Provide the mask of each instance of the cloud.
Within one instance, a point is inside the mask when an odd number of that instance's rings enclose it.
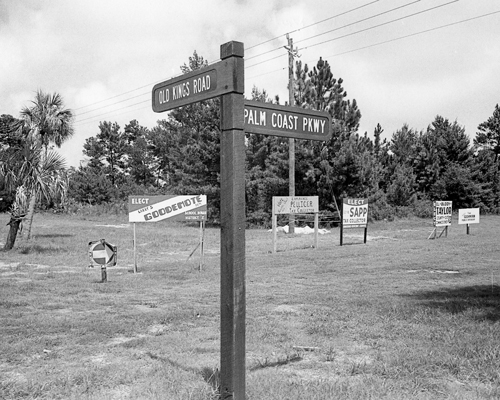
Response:
[[[367,3],[363,0],[344,2],[326,2],[322,0],[258,0],[254,1],[210,0],[184,2],[113,0],[52,0],[48,2],[33,0],[0,0],[0,54],[5,55],[0,58],[0,112],[16,116],[21,108],[29,103],[37,89],[61,93],[68,107],[77,111],[76,137],[63,147],[65,154],[71,155],[71,165],[77,165],[85,138],[97,134],[99,120],[117,121],[122,127],[134,118],[149,128],[166,115],[152,113],[150,95],[153,84],[180,74],[180,68],[195,51],[209,61],[218,61],[220,44],[233,40],[245,43],[246,89],[248,94],[253,85],[266,90],[271,97],[278,94],[282,100],[287,99],[288,63],[285,33],[290,32],[303,62],[314,65],[321,55],[330,62],[334,76],[343,78],[349,98],[356,98],[363,116],[360,130],[371,133],[379,121],[388,136],[406,122],[418,129],[425,129],[437,113],[466,125],[469,134],[474,134],[477,125],[489,116],[498,100],[498,67],[500,60],[500,14],[394,41],[390,40],[493,11],[498,9],[498,0],[483,0],[479,2],[457,2],[433,11],[358,34],[353,32],[434,6],[430,1],[419,2],[391,14],[379,17],[324,35],[318,35],[401,5],[398,0],[386,0],[348,12]],[[340,36],[345,37],[307,48],[305,47]]]

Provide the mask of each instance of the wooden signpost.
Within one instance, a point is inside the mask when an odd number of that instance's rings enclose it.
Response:
[[[317,140],[328,140],[331,136],[331,120],[328,113],[289,107],[276,106],[266,103],[244,102],[244,43],[233,41],[220,46],[221,61],[202,69],[166,81],[154,86],[152,93],[152,107],[155,112],[162,112],[193,103],[221,96],[221,142],[220,146],[221,172],[221,288],[221,334],[220,399],[245,400],[245,322],[246,314],[245,291],[245,151],[245,132]]]

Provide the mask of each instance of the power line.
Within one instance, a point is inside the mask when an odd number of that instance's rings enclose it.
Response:
[[[330,17],[325,19],[303,27],[294,30],[278,36],[260,43],[251,46],[246,48],[245,50],[249,50],[264,44],[268,43],[286,35],[287,33],[289,34],[294,33],[299,31],[327,21],[340,16],[345,15],[352,12],[377,2],[381,0],[376,0],[370,2],[363,5],[347,11]]]
[[[98,111],[102,109],[103,108],[109,107],[135,98],[146,95],[147,94],[148,95],[152,94],[150,92],[146,92],[138,95],[121,100],[114,103],[103,106],[103,107],[90,110],[86,111],[82,113],[78,113],[77,116],[79,116],[90,113],[94,111]]]
[[[401,8],[405,7],[414,3],[421,1],[422,0],[416,0],[409,4],[403,6],[397,7],[391,10],[360,20],[350,24],[348,24],[330,31],[301,40],[296,43],[298,43],[302,41],[310,39],[320,35],[324,34],[347,27],[358,23],[395,10]],[[372,2],[356,8],[352,9],[348,11],[328,18],[295,30],[290,32],[284,35],[290,35],[288,34],[292,33],[299,31],[329,20],[346,14],[364,7],[368,5],[376,2],[381,0],[377,0]],[[250,57],[245,58],[247,61],[261,56],[267,54],[283,49],[281,46]],[[280,38],[282,35],[274,38],[260,44],[268,43],[267,42]],[[249,48],[256,47],[257,46],[253,46]]]
[[[290,33],[296,32],[319,24],[340,16],[345,15],[380,1],[381,0],[375,0],[344,12],[332,16],[327,18],[291,31]],[[75,111],[97,105],[105,102],[125,95],[155,84],[165,80],[161,80],[128,91],[81,107],[75,109]],[[140,96],[144,94],[142,94],[135,96],[115,102],[103,107],[109,107],[132,99]],[[282,49],[279,47],[274,49],[245,59],[248,60],[273,52]],[[285,35],[281,35],[258,44],[246,48],[247,51],[260,45],[274,40]],[[246,67],[248,68],[282,57],[282,55],[280,55]],[[78,114],[81,115],[95,111],[99,110],[99,108],[96,109],[83,112],[85,113]],[[349,26],[362,21],[367,20],[364,19],[345,26]],[[217,60],[207,63],[210,65],[218,61]],[[181,74],[173,76],[171,78],[182,75]],[[301,41],[311,39],[308,38]],[[390,10],[384,13],[392,11]],[[378,14],[377,16],[382,14]]]
[[[500,11],[493,12],[455,22],[432,28],[396,38],[365,46],[333,55],[328,57],[334,57],[361,50],[400,40],[432,31],[474,20],[499,13]],[[302,49],[305,49],[334,40],[375,28],[432,10],[441,7],[454,3],[459,0],[456,0],[434,7],[390,21],[349,34],[305,47]],[[149,99],[126,106],[113,111],[111,111],[97,115],[91,116],[75,122],[78,125],[85,121],[91,120],[106,115],[140,104],[144,104],[149,101]],[[99,101],[83,107],[77,108],[80,109],[104,102],[124,95],[146,87],[149,87],[153,84],[149,84],[140,87],[109,98],[104,100]],[[247,66],[245,69],[282,57],[286,56],[286,54],[281,54],[281,55]],[[124,102],[143,95],[150,94],[148,92],[119,101],[106,106],[107,107]],[[272,73],[284,70],[286,68],[281,68],[276,70],[267,72],[252,77],[248,77],[245,79],[251,79]],[[79,115],[81,115],[100,110],[99,108],[87,111]]]
[[[500,13],[500,10],[495,11],[481,15],[446,24],[432,28],[427,29],[410,34],[391,39],[350,50],[341,53],[337,53],[332,55],[326,56],[325,59],[331,57],[335,57],[354,52],[374,47],[393,42],[415,36],[433,31],[475,20],[496,14]],[[253,78],[284,70],[284,67],[279,69],[268,72],[248,78]]]
[[[396,7],[386,11],[371,16],[357,21],[352,23],[348,24],[342,26],[322,33],[314,35],[310,37],[297,41],[297,43],[321,36],[353,25],[375,18],[379,16],[384,15],[399,9],[407,7],[416,3],[420,2],[422,0],[416,0],[404,5]]]
[[[301,48],[301,50],[307,49],[313,47],[326,43],[336,40],[340,39],[370,30],[383,26],[412,17],[418,15],[446,6],[459,1],[460,0],[454,0],[449,2],[433,7],[411,14],[389,21],[376,25],[354,32],[324,41]]]
[[[91,116],[85,118],[77,121],[74,123],[76,124],[80,123],[84,121],[100,117],[101,116],[107,115],[113,112],[113,111],[112,111],[109,111],[102,114]],[[150,101],[149,98],[148,100],[144,100],[140,102],[129,105],[118,109],[114,111],[118,111],[124,109],[135,106],[136,105],[143,104]]]
[[[431,28],[411,34],[406,35],[365,46],[351,50],[336,54],[325,57],[325,58],[330,57],[334,57],[346,54],[365,49],[378,46],[384,44],[396,41],[426,33],[444,28],[478,19],[500,13],[500,10],[470,18],[443,25],[437,27]]]
[[[454,0],[447,3],[442,4],[438,6],[433,7],[411,14],[389,21],[347,34],[325,41],[300,48],[299,50],[302,50],[332,41],[340,39],[360,33],[395,22],[436,9],[459,1],[460,0]],[[397,7],[364,19],[343,26],[308,38],[296,42],[298,43],[337,30],[353,25],[396,10],[402,8],[406,7],[422,0],[416,0],[405,5]],[[246,68],[250,68],[275,59],[284,56],[284,54],[253,64]],[[282,48],[280,48],[269,51],[263,54],[269,53]],[[254,56],[253,58],[258,56]]]
[[[114,96],[92,103],[88,105],[84,106],[74,109],[74,111],[84,108],[85,108],[98,104],[100,104],[107,101],[133,92],[155,84],[162,81],[155,81],[154,83],[150,83],[150,84],[142,86]]]
[[[287,33],[293,33],[319,24],[340,16],[348,14],[352,12],[363,8],[380,1],[381,0],[375,0],[370,2],[339,14],[334,15],[330,17],[302,27]],[[100,104],[113,99],[156,84],[157,83],[165,81],[163,80],[156,81],[148,84],[108,98],[74,109],[75,111],[95,105]],[[275,40],[281,37],[286,35],[286,33],[254,45],[245,48],[245,50],[249,50],[270,42]],[[248,58],[246,60],[269,53],[267,52],[262,54]],[[211,65],[219,60],[212,61],[207,65]],[[282,48],[280,47],[271,51],[271,52]]]
[[[137,109],[128,110],[123,112],[117,113],[115,112],[123,109],[112,111],[102,115],[109,115],[111,114],[115,116],[120,115],[127,114],[133,111],[145,110],[146,109],[150,108],[150,104],[148,106],[136,108]],[[88,124],[96,122],[97,121],[90,118],[88,120],[81,122],[79,121],[75,123],[75,126],[81,126],[88,125]]]

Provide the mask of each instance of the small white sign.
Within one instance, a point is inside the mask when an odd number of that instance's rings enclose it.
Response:
[[[480,209],[478,208],[470,208],[468,209],[459,209],[458,218],[458,224],[472,224],[479,223],[480,217]]]
[[[273,196],[273,210],[274,214],[296,214],[311,213],[315,213],[319,212],[319,200],[318,196],[293,196],[281,197]]]

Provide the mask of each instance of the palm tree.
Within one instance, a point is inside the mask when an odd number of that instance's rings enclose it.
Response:
[[[67,181],[65,172],[65,162],[62,156],[54,151],[45,151],[40,141],[27,137],[22,147],[16,148],[5,157],[0,158],[0,175],[7,187],[16,188],[16,197],[10,211],[11,215],[9,234],[3,250],[10,250],[14,245],[21,220],[27,219],[26,215],[29,214],[29,208],[35,204],[40,198],[52,199],[67,191]]]
[[[51,94],[46,94],[39,90],[36,94],[32,107],[25,107],[20,113],[20,117],[28,131],[29,135],[40,140],[45,149],[48,149],[49,144],[53,143],[59,148],[63,142],[73,135],[74,131],[72,126],[73,114],[71,110],[64,108],[64,103],[62,97],[57,93]]]
[[[73,134],[73,114],[71,110],[64,108],[64,103],[59,93],[47,94],[39,90],[31,107],[25,107],[20,113],[21,124],[20,128],[32,144],[24,147],[29,151],[33,151],[31,164],[25,166],[24,173],[31,175],[30,182],[27,186],[28,191],[29,203],[27,217],[26,238],[30,240],[32,222],[36,203],[42,195],[45,196],[48,192],[42,193],[45,184],[49,184],[42,179],[49,179],[53,184],[62,180],[55,178],[53,167],[57,166],[62,172],[65,168],[62,158],[56,153],[49,153],[49,145],[54,144],[58,147]],[[42,146],[45,151],[40,151]],[[31,157],[25,157],[26,161]],[[50,170],[49,175],[45,174]]]

